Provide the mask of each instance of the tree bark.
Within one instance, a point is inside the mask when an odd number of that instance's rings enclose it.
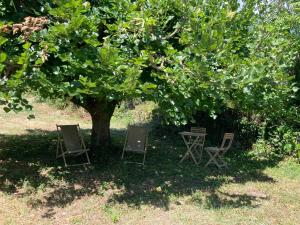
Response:
[[[114,101],[109,102],[104,100],[100,100],[92,98],[89,98],[82,106],[90,113],[92,121],[91,144],[90,148],[93,153],[96,153],[98,150],[111,144],[110,129],[110,121],[117,103],[118,102]]]
[[[99,110],[99,111],[91,113],[92,124],[91,143],[91,148],[94,149],[98,147],[105,146],[109,145],[111,141],[110,134],[110,122],[112,114],[108,112],[103,111]]]

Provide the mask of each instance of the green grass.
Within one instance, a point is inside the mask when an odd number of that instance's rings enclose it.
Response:
[[[90,122],[88,117],[71,111],[65,112],[40,103],[35,103],[36,119],[27,121],[25,112],[16,115],[0,113],[0,121],[2,125],[0,136],[0,224],[248,224],[300,224],[300,166],[292,159],[256,159],[240,149],[230,150],[227,159],[231,168],[227,171],[219,171],[214,168],[204,168],[203,163],[197,168],[190,159],[179,165],[180,158],[185,152],[184,144],[178,135],[164,130],[153,130],[150,137],[150,145],[145,168],[131,164],[124,164],[120,159],[125,127],[136,116],[130,117],[136,113],[148,109],[146,104],[124,116],[116,115],[112,125],[114,152],[109,149],[98,158],[93,160],[93,165],[86,169],[84,167],[64,168],[61,160],[55,160],[56,137],[55,124],[58,119],[60,123],[68,123],[79,122],[84,129],[85,136],[88,140]]]

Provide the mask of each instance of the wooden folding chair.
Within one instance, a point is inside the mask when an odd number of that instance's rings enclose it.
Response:
[[[143,127],[133,126],[128,126],[127,133],[125,141],[121,159],[125,158],[124,157],[125,152],[137,153],[138,154],[143,154],[143,162],[126,161],[124,162],[131,163],[135,163],[140,164],[144,166],[147,151],[148,139],[148,133],[147,129]]]
[[[210,164],[215,164],[219,169],[223,167],[224,167],[228,168],[227,164],[224,160],[224,158],[223,158],[225,154],[229,149],[231,146],[233,141],[234,135],[233,133],[225,133],[223,138],[222,143],[220,147],[205,147],[204,149],[208,154],[210,158],[208,162],[206,163],[205,167],[206,167]]]
[[[87,148],[86,147],[82,136],[80,130],[79,124],[75,124],[77,125],[56,125],[57,127],[58,139],[57,143],[56,158],[62,157],[64,161],[65,167],[69,166],[82,165],[90,164],[90,161],[88,153],[89,149]],[[67,165],[66,156],[69,155],[77,156],[83,154],[85,153],[87,161],[86,163]]]
[[[206,128],[202,127],[191,127],[191,132],[194,133],[206,133]]]
[[[205,140],[205,136],[201,136],[197,142],[197,143],[194,147],[194,149],[196,153],[199,157],[200,158],[199,162],[201,161],[203,152],[204,144]],[[197,133],[206,134],[206,128],[202,127],[191,127],[190,131],[193,133]],[[193,139],[191,136],[189,141],[190,145],[193,141]]]

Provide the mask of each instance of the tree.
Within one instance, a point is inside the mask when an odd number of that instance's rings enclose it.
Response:
[[[110,140],[109,131],[110,120],[115,107],[121,100],[138,96],[155,100],[160,104],[167,117],[177,123],[186,123],[197,109],[204,105],[204,109],[214,112],[219,109],[220,105],[214,98],[218,93],[211,84],[214,80],[209,78],[215,71],[217,65],[213,65],[215,59],[211,56],[215,52],[225,50],[226,54],[231,49],[231,42],[222,48],[217,48],[224,40],[230,29],[225,29],[228,24],[236,24],[229,14],[231,9],[231,5],[225,5],[217,1],[201,5],[197,1],[186,4],[181,1],[168,0],[164,1],[115,1],[101,2],[91,6],[88,2],[74,1],[56,1],[56,6],[48,11],[52,18],[52,23],[48,30],[34,41],[40,42],[39,46],[49,58],[43,63],[39,60],[35,61],[41,64],[41,68],[37,74],[39,83],[35,87],[43,94],[49,95],[49,89],[55,96],[59,93],[61,97],[68,97],[72,102],[83,107],[91,114],[92,122],[92,146],[97,146]],[[203,95],[204,91],[210,94]],[[199,71],[203,71],[200,77]],[[195,33],[191,32],[196,29]]]
[[[22,93],[28,88],[35,89],[42,97],[63,98],[84,108],[90,113],[92,120],[92,129],[91,144],[93,149],[110,141],[109,125],[115,106],[123,100],[139,97],[156,101],[167,121],[177,124],[186,123],[193,118],[194,113],[199,110],[208,112],[213,118],[224,108],[237,108],[243,110],[266,112],[266,106],[273,109],[284,108],[286,98],[290,99],[293,93],[292,78],[286,70],[294,60],[296,53],[297,40],[289,29],[295,18],[287,17],[286,11],[279,12],[285,16],[281,20],[279,15],[273,19],[262,15],[270,15],[274,6],[268,2],[258,4],[259,1],[244,1],[241,6],[238,1],[199,1],[165,0],[161,1],[125,0],[118,1],[110,0],[85,2],[81,0],[57,0],[48,5],[45,15],[49,20],[48,24],[37,32],[30,32],[27,36],[23,34],[17,38],[17,44],[10,40],[3,45],[4,50],[13,45],[25,45],[24,50],[29,57],[22,65],[27,65],[19,79],[22,83],[8,89]],[[276,27],[287,22],[283,28]],[[286,51],[286,46],[292,47]]]

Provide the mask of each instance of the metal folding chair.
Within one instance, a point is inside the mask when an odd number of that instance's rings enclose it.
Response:
[[[89,149],[87,148],[86,147],[82,136],[80,130],[79,124],[75,124],[77,125],[56,125],[57,127],[58,139],[57,143],[56,158],[62,157],[64,161],[65,166],[69,166],[82,165],[90,164],[90,161],[88,153]],[[69,155],[77,156],[85,153],[87,161],[88,162],[79,164],[68,165],[66,160],[66,156]]]
[[[144,166],[147,151],[148,139],[148,133],[147,129],[143,127],[133,126],[128,126],[127,133],[125,141],[121,159],[125,158],[124,157],[125,152],[137,153],[138,154],[143,154],[143,160],[142,162],[128,161],[124,161],[130,163],[135,163],[140,164]]]
[[[223,167],[229,168],[228,167],[226,161],[225,163],[223,156],[224,158],[225,153],[229,150],[231,146],[233,141],[234,135],[233,133],[225,133],[223,138],[222,143],[220,147],[205,147],[204,149],[208,154],[210,158],[208,162],[206,163],[205,167],[206,167],[210,164],[215,164],[219,169]]]

